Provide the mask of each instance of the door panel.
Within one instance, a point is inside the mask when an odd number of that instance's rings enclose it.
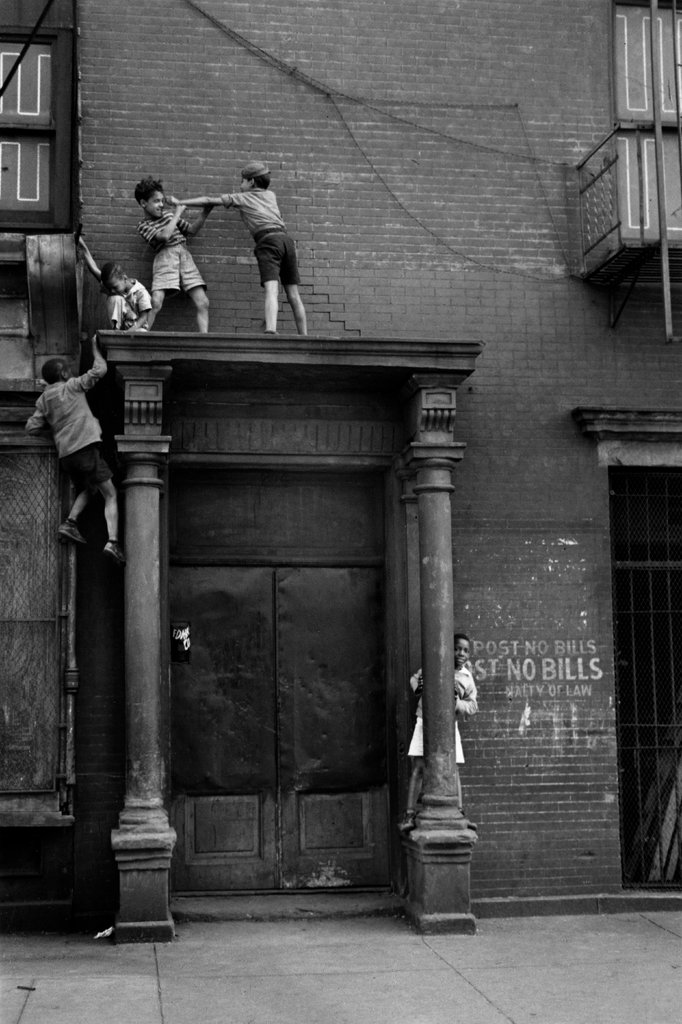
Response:
[[[178,854],[174,859],[173,883],[176,889],[232,889],[276,886],[275,817],[276,756],[272,610],[272,571],[260,568],[222,568],[176,567],[171,574],[171,613],[191,623],[191,661],[172,665],[172,753],[173,817],[178,836]]]
[[[189,475],[174,488],[174,514],[186,532],[223,564],[209,567],[176,563],[170,570],[171,619],[190,624],[190,661],[172,664],[172,756],[173,822],[178,834],[171,881],[176,892],[381,885],[388,881],[388,844],[382,620],[381,517],[375,514],[382,490],[377,480],[317,479],[309,475],[241,473],[203,480]],[[174,545],[174,557],[189,560],[199,553]]]
[[[279,760],[282,815],[282,884],[287,887],[383,884],[386,880],[385,710],[381,660],[381,603],[379,570],[352,568],[297,568],[277,571],[277,655],[279,702]]]

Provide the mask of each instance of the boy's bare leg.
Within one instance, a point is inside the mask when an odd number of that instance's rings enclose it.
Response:
[[[86,488],[78,494],[69,513],[67,518],[71,520],[76,521],[88,503],[91,496],[89,490]]]
[[[80,532],[77,525],[77,519],[87,504],[91,495],[87,488],[78,494],[70,510],[64,523],[61,524],[58,529],[58,534],[61,539],[83,544],[87,543],[86,539]]]
[[[276,279],[264,282],[265,298],[265,331],[273,333],[276,332],[279,306],[279,283]]]
[[[423,781],[424,761],[423,757],[413,757],[413,766],[408,787],[407,805],[403,819],[398,825],[399,831],[403,834],[407,834],[415,828],[416,808],[417,802],[421,792]]]
[[[152,308],[149,314],[148,323],[148,329],[151,330],[154,321],[163,304],[165,296],[165,292],[162,290],[153,290],[151,293]]]
[[[104,512],[108,533],[108,539],[111,541],[118,541],[118,513],[117,492],[111,480],[107,480],[98,485],[104,500]]]
[[[407,806],[406,811],[413,814],[416,810],[416,805],[422,789],[424,766],[424,761],[422,757],[414,757],[414,765],[409,782],[408,789]]]
[[[305,309],[297,285],[286,285],[284,286],[288,301],[291,307],[294,317],[297,329],[299,335],[307,335],[307,321]]]
[[[190,289],[187,293],[195,305],[197,324],[199,333],[208,333],[209,327],[209,300],[205,288],[201,286]]]

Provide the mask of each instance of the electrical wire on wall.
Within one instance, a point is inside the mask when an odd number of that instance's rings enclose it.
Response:
[[[185,4],[204,18],[236,44],[242,47],[263,63],[284,75],[306,86],[331,103],[341,124],[373,174],[398,208],[432,238],[440,246],[455,256],[482,269],[531,280],[544,282],[560,280],[569,275],[569,262],[563,241],[552,212],[550,201],[539,171],[541,165],[565,169],[567,165],[561,161],[536,156],[533,152],[526,127],[517,103],[452,105],[461,110],[489,110],[514,112],[520,123],[527,150],[523,152],[468,139],[400,115],[366,99],[352,95],[320,81],[261,47],[214,16],[194,0],[184,0]],[[474,257],[454,247],[431,228],[399,198],[357,137],[341,108],[341,102],[357,105],[401,126],[431,135],[452,144],[521,161],[533,167],[539,188],[564,265],[563,273],[533,273],[516,268],[503,266]]]

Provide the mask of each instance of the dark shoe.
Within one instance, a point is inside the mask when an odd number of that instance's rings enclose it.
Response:
[[[104,555],[108,557],[120,565],[126,565],[126,559],[123,551],[116,541],[108,541],[103,550]]]
[[[274,335],[276,336],[278,332],[275,330],[265,330],[264,333],[268,335]]]
[[[416,826],[415,817],[416,819],[416,812],[412,811],[406,811],[403,820],[398,825],[398,829],[402,834],[406,834],[412,831]]]
[[[87,542],[74,523],[67,520],[58,527],[58,534],[64,538],[82,544],[86,544]]]

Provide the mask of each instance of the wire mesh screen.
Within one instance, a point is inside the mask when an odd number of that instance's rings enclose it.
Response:
[[[617,690],[623,879],[624,884],[659,888],[682,887],[682,657],[682,472],[611,471],[611,519]]]
[[[58,514],[58,483],[54,455],[43,453],[0,454],[0,792],[49,790],[54,789],[58,739],[59,697],[59,664],[58,625],[59,593],[56,533]]]

